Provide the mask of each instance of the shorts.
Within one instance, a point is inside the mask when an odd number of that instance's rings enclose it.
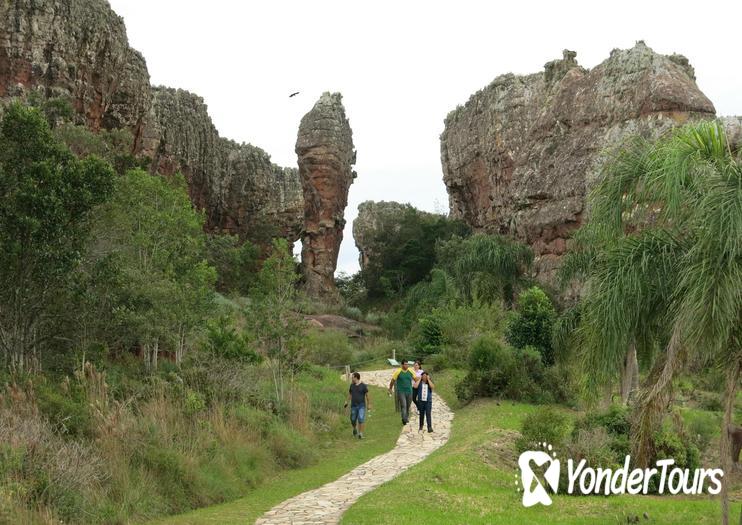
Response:
[[[365,405],[352,405],[350,415],[351,423],[355,424],[356,422],[361,424],[365,423],[366,409]]]

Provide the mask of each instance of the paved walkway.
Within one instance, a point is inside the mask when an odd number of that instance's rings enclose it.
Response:
[[[338,523],[343,513],[359,498],[422,460],[433,451],[442,446],[449,438],[453,414],[440,396],[434,396],[432,416],[434,433],[418,433],[417,426],[419,421],[416,416],[412,418],[407,430],[402,432],[394,448],[385,454],[380,455],[357,467],[337,480],[326,484],[320,488],[303,493],[278,504],[256,521],[256,525],[285,525],[334,524]],[[362,372],[363,381],[371,385],[387,387],[393,371],[389,369],[380,371]]]

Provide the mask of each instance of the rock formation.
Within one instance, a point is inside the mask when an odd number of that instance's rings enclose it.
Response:
[[[15,0],[0,3],[0,98],[25,97],[34,92],[44,97],[58,97],[70,102],[77,115],[77,121],[93,130],[106,129],[128,129],[133,134],[135,153],[152,158],[152,171],[168,175],[180,170],[188,181],[191,198],[196,206],[206,211],[208,231],[227,232],[264,244],[273,236],[282,236],[293,242],[298,239],[303,224],[303,198],[297,170],[275,166],[265,152],[254,146],[236,143],[219,137],[201,98],[185,91],[151,87],[146,63],[142,55],[129,47],[123,20],[113,12],[105,0]]]
[[[404,221],[405,213],[413,209],[417,214],[433,217],[437,215],[431,213],[415,209],[411,205],[392,201],[366,201],[358,205],[358,214],[353,223],[353,236],[355,244],[359,252],[359,264],[362,271],[378,253],[376,241],[380,232],[387,231],[396,226],[398,232],[398,227]]]
[[[80,121],[94,130],[124,128],[131,130],[136,142],[139,137],[150,106],[151,96],[148,73],[145,61],[141,54],[129,47],[123,20],[112,11],[107,2],[100,0],[15,0],[0,3],[0,98],[17,96],[21,97],[34,90],[47,97],[60,97],[69,101],[78,114]]]
[[[591,70],[578,66],[574,52],[565,51],[562,59],[546,63],[544,72],[523,76],[508,74],[500,76],[447,116],[441,139],[441,157],[451,216],[462,219],[476,230],[507,234],[532,246],[536,257],[536,272],[542,281],[552,281],[561,256],[569,247],[569,236],[586,218],[585,195],[598,174],[607,152],[631,134],[639,133],[649,138],[655,137],[668,129],[693,119],[714,117],[715,107],[696,86],[694,72],[687,59],[680,55],[665,56],[656,53],[639,41],[631,50],[613,50],[609,58]]]
[[[352,132],[342,104],[342,96],[338,93],[332,94],[325,92],[309,113],[302,118],[295,148],[298,158],[298,163],[304,198],[304,226],[302,236],[302,268],[307,291],[312,298],[325,301],[337,300],[337,292],[334,281],[334,274],[345,223],[344,214],[350,185],[357,174],[351,169],[356,159],[352,138]]]
[[[206,106],[202,98],[187,91],[158,87],[153,89],[153,116],[144,132],[149,155],[152,159],[152,171],[164,174],[182,172],[188,181],[192,203],[206,211],[208,229],[215,232],[227,232],[266,246],[272,237],[283,237],[294,243],[299,237],[303,222],[303,200],[301,184],[296,169],[279,167],[270,161],[270,156],[260,148],[247,144],[239,144],[219,136],[208,114]]]

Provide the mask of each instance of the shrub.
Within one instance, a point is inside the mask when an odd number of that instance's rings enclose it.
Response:
[[[435,309],[436,316],[443,344],[447,346],[453,346],[462,349],[466,349],[478,338],[487,333],[501,333],[503,321],[503,310],[498,304],[481,304],[479,305],[449,305],[441,307]]]
[[[248,363],[255,363],[260,362],[261,358],[259,354],[249,346],[246,337],[238,332],[229,316],[222,315],[206,323],[206,341],[205,343],[206,349],[215,355],[222,358],[242,361]]]
[[[441,328],[439,319],[435,312],[418,320],[418,335],[416,339],[416,346],[421,357],[428,356],[439,352],[443,341]]]
[[[93,435],[92,420],[87,399],[81,390],[71,384],[66,393],[60,391],[58,387],[53,385],[45,385],[37,387],[37,402],[40,413],[47,417],[60,433],[78,437]]]
[[[271,429],[267,437],[268,445],[275,457],[278,464],[286,468],[298,468],[306,466],[312,463],[315,458],[314,450],[303,436],[283,425],[276,424]]]
[[[361,303],[366,299],[367,293],[362,276],[360,272],[350,275],[344,272],[339,272],[335,279],[335,282],[338,290],[345,303],[350,306],[354,307]]]
[[[598,428],[580,429],[575,428],[571,443],[567,446],[568,456],[576,462],[585,459],[588,465],[592,467],[615,468],[621,466],[623,462],[623,456],[619,456],[614,448],[614,440],[603,427],[596,427]]]
[[[542,354],[544,363],[550,366],[554,361],[552,342],[552,329],[556,316],[556,312],[551,301],[544,291],[537,287],[533,287],[519,294],[518,303],[518,310],[511,320],[507,328],[506,337],[509,343],[518,348],[529,346],[535,347]]]
[[[607,410],[589,413],[575,423],[575,432],[585,429],[588,430],[598,428],[604,428],[610,434],[615,437],[622,436],[629,436],[630,424],[628,416],[628,410],[624,407],[620,405],[611,405]]]
[[[363,321],[364,317],[362,311],[358,307],[352,306],[345,306],[342,311],[343,316],[358,321]]]
[[[339,366],[351,363],[352,353],[352,348],[348,340],[347,336],[340,332],[329,330],[308,330],[305,336],[304,342],[307,359],[312,363],[320,365]]]
[[[570,428],[570,419],[562,413],[551,407],[540,407],[524,418],[521,429],[521,435],[516,441],[516,447],[519,453],[532,449],[539,443],[546,443],[551,445],[558,450],[563,449],[567,439]]]
[[[200,393],[195,391],[189,390],[186,394],[184,401],[184,411],[187,416],[192,416],[204,410],[206,406],[206,402],[204,396]]]
[[[721,416],[720,414],[697,410],[685,410],[684,417],[688,435],[695,445],[702,451],[707,449],[714,436],[718,435],[718,430],[720,426]]]
[[[255,282],[260,260],[260,251],[258,247],[248,241],[241,242],[237,236],[221,234],[213,234],[206,237],[206,249],[208,262],[217,270],[217,289],[222,292],[246,295]]]
[[[517,349],[504,345],[495,336],[489,335],[477,340],[470,351],[469,360],[469,373],[456,387],[457,396],[463,401],[467,401],[476,396],[501,396],[506,398],[536,402],[550,402],[554,397],[543,387],[544,369],[540,353],[531,348]]]
[[[676,425],[665,422],[660,430],[654,434],[654,439],[656,460],[673,458],[678,467],[693,470],[699,466],[700,460],[700,455],[697,447],[686,438],[682,429],[678,429]]]

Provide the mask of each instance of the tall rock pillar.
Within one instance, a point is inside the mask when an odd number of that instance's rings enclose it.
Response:
[[[337,300],[338,294],[334,281],[334,274],[345,224],[344,213],[347,203],[349,187],[357,174],[351,169],[356,159],[351,130],[342,102],[342,94],[325,92],[309,112],[302,118],[295,147],[304,197],[304,226],[302,236],[302,269],[307,293],[314,299],[331,302]]]

